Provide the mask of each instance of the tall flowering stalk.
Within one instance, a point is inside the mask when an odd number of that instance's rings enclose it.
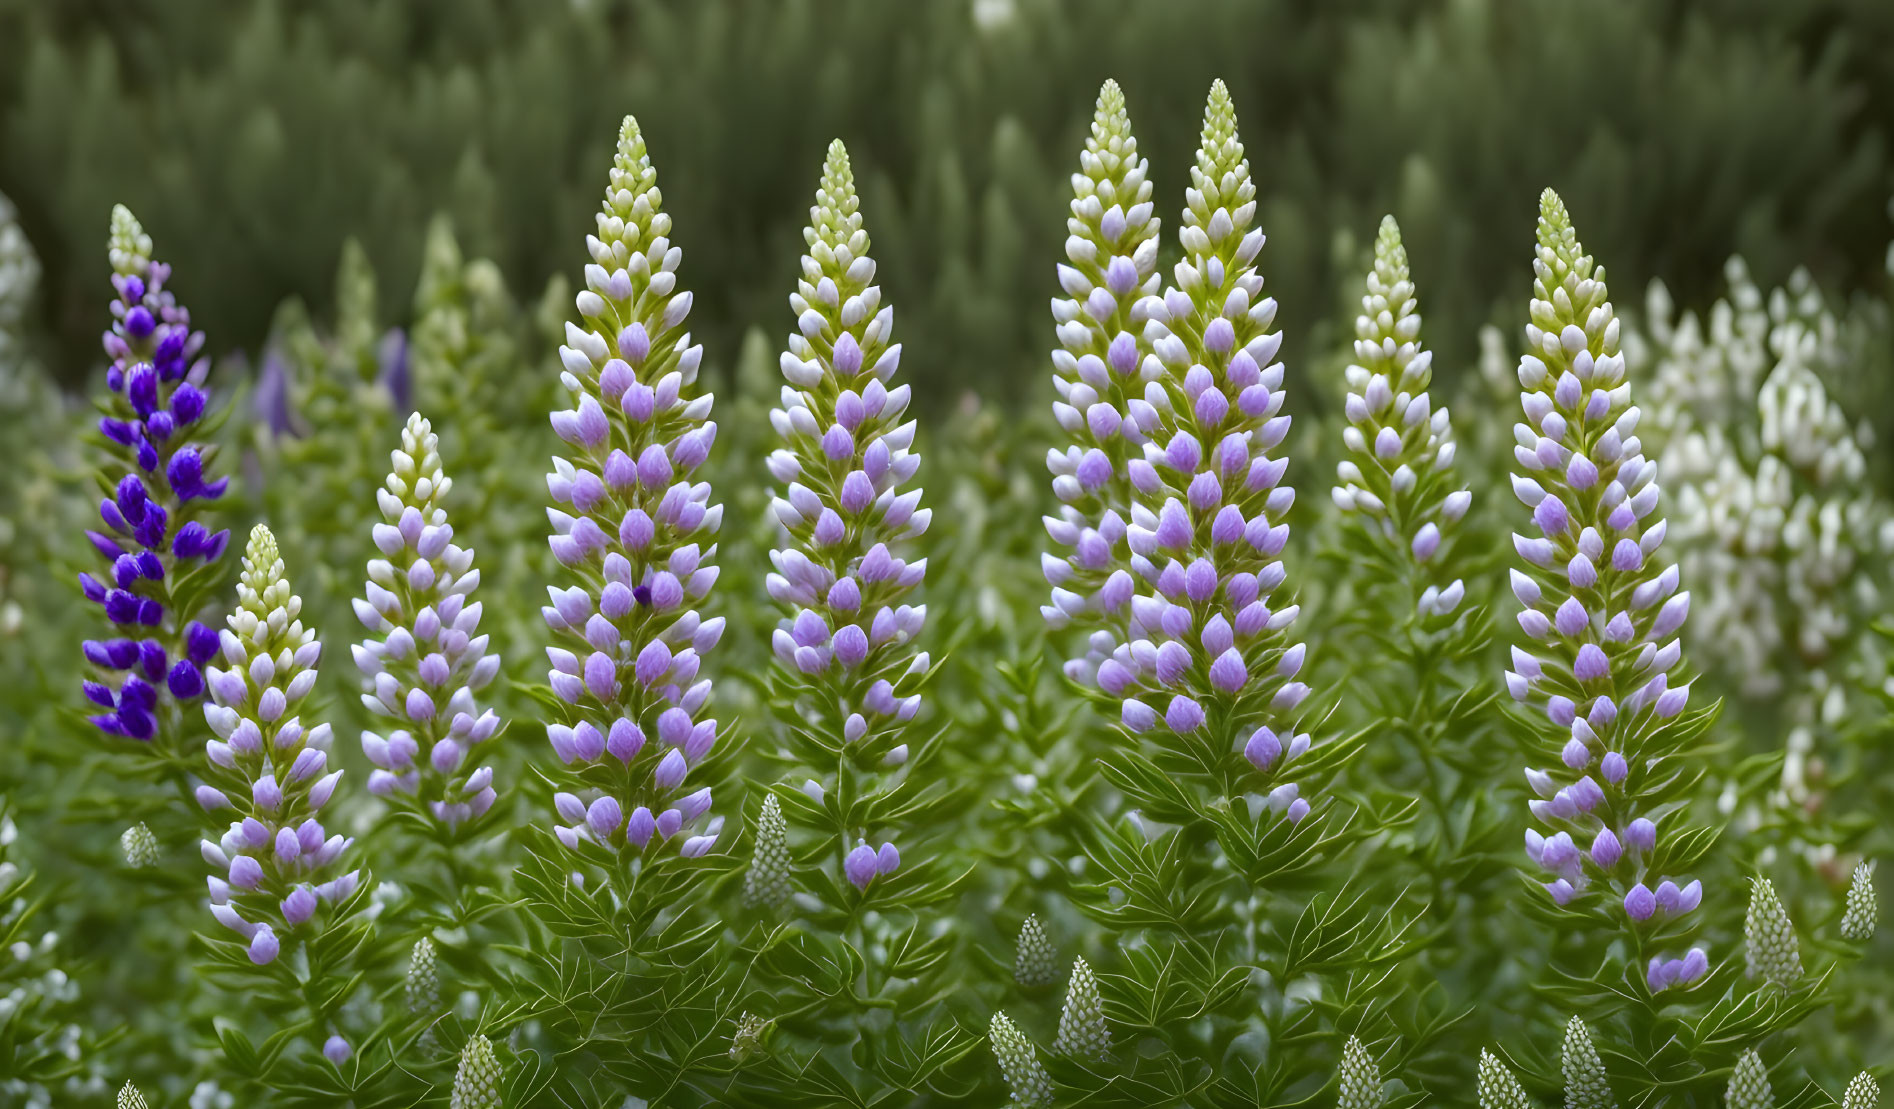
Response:
[[[1144,384],[1119,407],[1085,385],[1085,436],[1107,440],[1135,429],[1119,448],[1123,468],[1099,446],[1085,446],[1073,473],[1062,472],[1069,455],[1052,455],[1055,490],[1069,498],[1079,471],[1078,488],[1100,489],[1119,476],[1130,489],[1129,515],[1120,538],[1108,506],[1100,528],[1079,527],[1082,511],[1046,521],[1053,540],[1077,546],[1079,563],[1097,563],[1103,582],[1087,603],[1123,623],[1093,632],[1088,659],[1067,672],[1120,702],[1123,727],[1154,742],[1165,767],[1205,778],[1220,795],[1239,794],[1275,777],[1310,744],[1294,723],[1309,686],[1297,680],[1305,649],[1288,635],[1298,606],[1270,604],[1287,575],[1281,559],[1294,490],[1280,484],[1288,459],[1272,455],[1287,433],[1274,299],[1262,296],[1263,279],[1254,266],[1264,235],[1254,228],[1255,191],[1227,91],[1219,80],[1211,91],[1179,236],[1185,251],[1172,287],[1100,315],[1088,313],[1060,326],[1065,355],[1076,343],[1079,325],[1096,332],[1122,378],[1137,373]],[[1101,287],[1070,266],[1060,272],[1068,293],[1104,308],[1113,288],[1132,291],[1140,265],[1122,254],[1099,266],[1110,284]],[[1270,802],[1296,821],[1310,809],[1293,783],[1273,789]],[[1152,352],[1139,361],[1129,358],[1129,333],[1119,327],[1139,327]],[[1061,624],[1078,606],[1055,593],[1052,622]],[[1143,239],[1132,235],[1117,244],[1148,255]],[[1095,197],[1099,181],[1086,174],[1074,181]],[[1062,404],[1071,408],[1076,386],[1067,386]]]
[[[483,605],[469,600],[480,579],[471,551],[452,542],[454,532],[441,505],[453,483],[441,470],[438,441],[428,421],[416,413],[409,416],[399,449],[391,452],[392,470],[376,497],[384,521],[373,526],[372,538],[382,557],[369,561],[366,596],[354,602],[356,615],[372,636],[352,649],[368,688],[361,701],[371,712],[391,719],[396,726],[388,735],[364,731],[361,746],[374,767],[367,784],[371,793],[416,804],[448,829],[483,816],[496,800],[492,766],[473,766],[473,750],[500,730],[500,720],[491,708],[481,712],[473,696],[499,672],[501,656],[487,653],[489,636],[477,633]]]
[[[215,738],[206,743],[207,762],[196,797],[207,813],[233,816],[227,830],[217,840],[203,840],[202,856],[217,871],[209,879],[211,911],[217,921],[244,938],[249,961],[260,966],[275,962],[286,940],[318,937],[359,905],[360,870],[344,870],[342,859],[353,839],[326,831],[319,814],[331,798],[344,771],[330,768],[331,726],[302,720],[301,710],[314,689],[321,649],[313,630],[302,625],[302,599],[293,593],[273,534],[260,524],[250,534],[237,591],[238,602],[218,640],[223,667],[207,668],[213,702],[203,709]]]
[[[569,781],[556,798],[557,836],[568,848],[594,847],[623,862],[675,840],[683,857],[701,856],[715,844],[721,821],[709,819],[711,791],[686,780],[717,742],[717,720],[706,715],[712,682],[699,676],[702,655],[719,640],[725,621],[701,618],[696,608],[717,580],[714,538],[722,509],[709,503],[710,484],[692,478],[715,440],[711,395],[695,388],[703,350],[683,327],[693,296],[676,285],[681,251],[669,238],[671,225],[638,124],[628,115],[623,123],[584,279],[560,354],[572,407],[553,413],[552,427],[569,448],[548,476],[552,551],[572,584],[548,587],[552,602],[541,611],[555,638],[548,677],[559,719],[546,725],[551,746]]]
[[[1355,362],[1348,367],[1343,438],[1349,456],[1337,466],[1338,485],[1331,491],[1336,506],[1353,516],[1381,549],[1401,567],[1422,567],[1447,561],[1441,550],[1448,530],[1463,517],[1471,501],[1470,491],[1459,487],[1452,466],[1456,450],[1447,407],[1434,408],[1429,392],[1432,352],[1420,348],[1421,319],[1398,224],[1388,215],[1380,224],[1360,315],[1356,318]],[[1450,583],[1427,583],[1415,601],[1422,615],[1447,615],[1464,597],[1464,583],[1456,577]]]
[[[1541,196],[1534,294],[1518,373],[1526,422],[1516,425],[1514,492],[1531,511],[1535,535],[1515,534],[1514,544],[1523,565],[1510,571],[1528,649],[1515,648],[1505,683],[1514,698],[1530,710],[1535,747],[1551,759],[1550,769],[1528,768],[1531,816],[1542,827],[1526,832],[1527,853],[1547,874],[1546,889],[1557,904],[1605,914],[1651,948],[1677,935],[1673,923],[1698,906],[1703,887],[1681,874],[1701,840],[1678,829],[1659,837],[1701,771],[1682,756],[1694,734],[1678,634],[1690,607],[1676,568],[1657,561],[1664,534],[1655,464],[1642,454],[1619,333],[1601,268],[1584,253],[1561,200],[1549,189]],[[1645,979],[1652,993],[1697,981],[1709,967],[1703,948],[1693,948],[1680,958],[1652,952]]]
[[[228,544],[228,530],[213,530],[198,518],[226,491],[228,479],[210,476],[216,447],[193,440],[206,416],[208,360],[198,358],[205,336],[191,328],[189,313],[165,287],[171,267],[152,259],[152,241],[123,205],[113,208],[109,252],[117,295],[110,305],[114,319],[102,342],[112,361],[106,376],[111,395],[97,424],[110,459],[100,473],[102,529],[86,532],[92,546],[108,562],[104,571],[79,575],[85,597],[101,606],[113,627],[113,637],[84,642],[84,654],[99,676],[84,683],[84,696],[102,711],[90,718],[104,733],[158,743],[163,757],[182,757],[177,733],[183,709],[200,701],[205,691],[203,668],[217,653],[217,633],[196,618],[217,586],[216,563]]]
[[[930,655],[916,649],[927,606],[911,602],[926,573],[926,559],[911,557],[931,518],[919,487],[904,490],[922,461],[913,448],[915,421],[905,420],[911,387],[890,384],[900,364],[901,345],[892,341],[892,307],[882,304],[847,151],[839,140],[830,144],[810,219],[797,291],[789,298],[798,323],[779,362],[787,383],[770,421],[784,443],[768,457],[769,473],[784,486],[771,503],[783,544],[772,552],[767,591],[786,611],[771,643],[786,671],[776,703],[792,713],[793,758],[821,774],[835,767],[818,806],[838,837],[842,877],[863,892],[898,869],[901,854],[893,843],[868,844],[864,834],[882,824],[893,785],[879,778],[909,761],[906,734],[922,703],[919,688],[930,672]]]
[[[1152,354],[1136,311],[1140,302],[1160,292],[1157,258],[1161,220],[1154,215],[1147,159],[1140,157],[1121,89],[1109,79],[1100,90],[1090,136],[1080,157],[1059,280],[1067,295],[1051,302],[1060,347],[1053,351],[1056,421],[1077,441],[1048,455],[1055,494],[1063,504],[1058,518],[1045,521],[1057,551],[1041,555],[1052,601],[1041,609],[1050,625],[1123,630],[1133,583],[1125,564],[1125,538],[1134,497],[1127,467],[1163,429],[1159,411],[1145,400],[1146,385],[1164,376],[1164,367]],[[1068,661],[1067,675],[1083,681],[1095,672],[1099,659]]]

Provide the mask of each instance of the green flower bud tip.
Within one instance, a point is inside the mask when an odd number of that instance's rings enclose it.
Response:
[[[147,1109],[147,1103],[140,1091],[128,1080],[117,1094],[117,1109]]]
[[[1864,943],[1873,937],[1876,926],[1877,909],[1873,881],[1874,862],[1864,860],[1855,868],[1846,897],[1844,915],[1840,926],[1843,937],[1857,943]]]
[[[1383,1104],[1382,1083],[1378,1065],[1358,1037],[1351,1036],[1345,1044],[1338,1075],[1340,1087],[1337,1102],[1337,1109],[1378,1109]]]
[[[1606,1070],[1593,1044],[1587,1026],[1575,1015],[1569,1020],[1561,1054],[1561,1068],[1565,1084],[1565,1109],[1615,1109],[1616,1104],[1609,1090]]]
[[[152,240],[133,213],[124,204],[116,204],[112,210],[108,243],[108,257],[116,274],[144,276],[149,269],[153,247]]]
[[[1103,1004],[1092,971],[1082,957],[1075,961],[1070,977],[1067,996],[1061,1014],[1059,1030],[1052,1050],[1068,1056],[1103,1060],[1110,1056],[1111,1040],[1103,1009]]]
[[[1735,1067],[1726,1094],[1727,1109],[1773,1109],[1774,1102],[1765,1067],[1754,1049],[1745,1052],[1739,1059]]]
[[[739,1017],[729,1053],[731,1060],[739,1065],[758,1056],[764,1049],[764,1042],[774,1022],[772,1018],[766,1018],[746,1011]]]
[[[1876,1109],[1878,1102],[1878,1085],[1867,1072],[1863,1072],[1851,1081],[1846,1089],[1842,1101],[1842,1109]]]
[[[773,794],[765,797],[757,825],[755,848],[752,863],[745,877],[743,896],[745,903],[750,906],[775,907],[786,901],[791,894],[790,859],[786,841],[787,827],[777,799]]]
[[[1796,935],[1786,912],[1769,879],[1757,878],[1752,883],[1752,897],[1745,920],[1747,971],[1749,978],[1760,977],[1785,990],[1792,988],[1802,977],[1803,972]]]
[[[1481,1053],[1477,1075],[1477,1096],[1480,1109],[1532,1109],[1532,1103],[1511,1073],[1497,1058],[1483,1049]]]
[[[1035,915],[1029,915],[1022,926],[1017,941],[1015,971],[1016,983],[1024,987],[1037,987],[1050,984],[1054,979],[1055,950]]]
[[[462,1052],[453,1085],[450,1102],[451,1109],[502,1109],[503,1104],[501,1090],[502,1073],[488,1037],[476,1034],[466,1045]]]
[[[145,823],[141,822],[126,829],[121,837],[120,845],[127,866],[133,869],[145,869],[157,864],[159,856],[158,840]]]
[[[424,937],[415,942],[412,948],[405,986],[406,998],[410,1012],[416,1015],[429,1016],[439,1012],[439,986],[435,947],[430,938]]]
[[[1013,1096],[1013,1103],[1025,1107],[1050,1106],[1053,1096],[1053,1087],[1044,1067],[1038,1060],[1034,1046],[1003,1012],[995,1012],[990,1029],[990,1041],[996,1058]]]

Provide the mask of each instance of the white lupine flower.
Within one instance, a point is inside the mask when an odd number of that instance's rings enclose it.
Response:
[[[318,909],[347,903],[358,887],[359,871],[341,871],[340,858],[354,841],[325,831],[318,818],[344,771],[330,768],[331,728],[302,720],[301,711],[312,691],[321,649],[314,632],[301,623],[302,600],[291,589],[274,535],[261,523],[250,532],[237,591],[238,604],[218,642],[225,669],[209,666],[206,677],[212,700],[203,710],[214,736],[206,745],[208,760],[195,796],[208,813],[234,809],[236,819],[219,839],[202,841],[201,854],[219,873],[211,879],[211,911],[218,921],[247,940],[249,959],[260,965],[272,962],[287,939],[321,926]]]
[[[995,1012],[990,1025],[990,1042],[999,1065],[1012,1092],[1012,1103],[1024,1107],[1039,1107],[1052,1105],[1054,1092],[1051,1080],[1037,1057],[1037,1049],[1003,1012]]]
[[[1877,909],[1873,880],[1874,862],[1864,860],[1854,869],[1846,896],[1841,931],[1844,938],[1857,943],[1864,943],[1873,937],[1876,926]]]
[[[1378,1109],[1384,1102],[1381,1076],[1376,1062],[1358,1037],[1350,1036],[1344,1047],[1338,1075],[1339,1087],[1336,1109]]]
[[[1424,564],[1436,558],[1448,530],[1467,512],[1471,493],[1458,485],[1453,469],[1454,441],[1447,407],[1434,407],[1429,392],[1432,352],[1420,348],[1421,319],[1398,226],[1389,215],[1382,220],[1355,330],[1354,361],[1345,371],[1349,390],[1344,405],[1347,458],[1338,465],[1333,501],[1379,541],[1390,546],[1397,561]],[[1458,579],[1426,592],[1423,615],[1446,615],[1464,595]]]
[[[1482,1049],[1477,1074],[1477,1098],[1480,1109],[1533,1109],[1533,1104],[1508,1069],[1494,1056]]]
[[[496,799],[491,766],[476,766],[474,748],[500,732],[500,721],[491,709],[481,712],[473,696],[499,672],[501,656],[487,651],[489,636],[478,633],[482,604],[470,599],[479,579],[472,551],[456,545],[442,503],[453,483],[441,470],[437,435],[417,412],[408,416],[400,447],[391,453],[392,471],[377,495],[382,521],[371,534],[379,555],[368,563],[368,596],[355,601],[355,613],[371,635],[354,648],[354,659],[364,678],[363,705],[395,726],[385,735],[364,731],[361,746],[375,769],[367,780],[370,793],[422,803],[433,818],[451,826],[485,815]]]
[[[503,1075],[489,1039],[483,1035],[476,1035],[469,1040],[462,1051],[451,1091],[450,1109],[502,1109],[503,1101],[501,1086]]]
[[[1757,1053],[1752,1049],[1744,1052],[1737,1062],[1726,1092],[1726,1104],[1729,1109],[1774,1109],[1774,1101],[1766,1070]]]
[[[1576,1015],[1569,1020],[1561,1051],[1561,1070],[1565,1086],[1565,1109],[1615,1109],[1616,1103],[1610,1091],[1607,1073],[1592,1041],[1587,1027]]]
[[[1058,1033],[1052,1049],[1055,1053],[1075,1057],[1101,1060],[1109,1058],[1112,1038],[1105,1017],[1102,998],[1089,965],[1081,957],[1076,959],[1070,976],[1067,995],[1061,1013]]]
[[[1785,990],[1793,988],[1803,975],[1798,942],[1793,926],[1770,881],[1765,878],[1753,879],[1752,894],[1745,921],[1747,973],[1750,978],[1761,977]]]

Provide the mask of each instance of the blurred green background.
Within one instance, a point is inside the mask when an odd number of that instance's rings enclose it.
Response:
[[[1041,311],[1062,237],[1065,180],[1104,76],[1124,84],[1167,217],[1184,184],[1204,91],[1216,75],[1228,81],[1257,167],[1270,283],[1282,303],[1291,370],[1310,362],[1384,210],[1401,219],[1447,382],[1475,356],[1477,327],[1524,294],[1533,205],[1542,186],[1559,188],[1618,283],[1630,290],[1661,274],[1685,305],[1709,300],[1725,257],[1741,252],[1766,288],[1805,263],[1825,289],[1850,290],[1881,281],[1894,109],[1894,6],[1878,0],[1499,0],[1286,2],[1075,0],[704,0],[692,3],[494,0],[167,0],[0,0],[0,180],[45,268],[34,343],[69,389],[96,366],[106,213],[116,200],[131,204],[183,277],[179,287],[218,351],[259,348],[280,302],[295,295],[324,317],[345,238],[358,237],[377,275],[383,319],[407,318],[430,215],[448,213],[466,253],[495,261],[515,295],[532,299],[552,275],[573,272],[620,116],[639,116],[675,217],[710,361],[727,365],[744,326],[779,330],[806,207],[826,141],[840,135],[854,152],[886,287],[901,308],[909,369],[925,396],[976,387],[989,395],[1039,400],[1048,330]]]

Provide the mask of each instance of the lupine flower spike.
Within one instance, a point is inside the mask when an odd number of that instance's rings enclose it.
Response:
[[[217,920],[246,939],[250,959],[259,966],[275,960],[287,935],[318,926],[318,911],[348,901],[360,882],[359,870],[342,871],[340,861],[353,839],[327,832],[318,817],[344,772],[330,767],[331,726],[302,721],[299,711],[315,686],[321,645],[300,620],[302,600],[292,592],[273,534],[258,524],[249,537],[237,592],[239,601],[218,644],[225,669],[210,666],[207,679],[214,702],[203,710],[215,737],[207,743],[208,765],[196,799],[212,815],[232,810],[234,819],[220,839],[202,841],[201,855],[219,872],[209,878],[211,910]]]
[[[847,153],[839,139],[829,146],[808,228],[797,291],[789,298],[798,323],[779,362],[786,383],[769,418],[782,443],[767,459],[771,476],[783,486],[771,504],[781,536],[765,586],[785,613],[771,643],[817,742],[846,750],[852,767],[900,767],[910,755],[905,735],[922,702],[918,689],[932,665],[928,653],[916,649],[927,611],[913,596],[926,575],[926,559],[912,557],[932,518],[913,482],[922,458],[913,450],[916,422],[905,418],[911,387],[893,384],[903,348],[892,340],[892,307],[883,304]],[[899,853],[886,843],[877,852],[858,845],[845,858],[844,874],[859,889],[894,867]]]
[[[1380,226],[1356,328],[1355,362],[1347,368],[1346,426],[1342,434],[1350,455],[1337,466],[1338,485],[1331,492],[1337,507],[1354,515],[1377,541],[1391,546],[1397,558],[1421,566],[1436,560],[1448,530],[1463,517],[1470,504],[1471,492],[1456,485],[1453,469],[1455,447],[1447,407],[1434,408],[1429,393],[1432,353],[1420,347],[1421,319],[1397,223],[1387,215]],[[1444,584],[1428,584],[1416,600],[1423,615],[1444,615],[1453,611],[1465,594],[1462,581],[1457,579]]]
[[[97,425],[112,459],[101,477],[109,492],[98,506],[103,529],[86,532],[92,546],[107,563],[103,572],[79,575],[85,597],[101,606],[113,627],[113,638],[85,641],[83,651],[101,679],[84,681],[84,696],[101,710],[91,721],[108,734],[149,742],[178,720],[176,709],[198,703],[205,691],[202,669],[217,653],[217,634],[197,618],[215,583],[210,569],[227,547],[229,531],[210,529],[199,517],[226,491],[228,479],[210,476],[216,448],[192,440],[206,411],[208,359],[198,357],[205,335],[191,328],[189,313],[165,287],[171,267],[152,260],[152,241],[126,207],[116,206],[112,216],[109,254],[114,273],[113,325],[103,336],[111,396]]]
[[[1877,910],[1873,881],[1874,862],[1864,860],[1855,867],[1846,896],[1841,931],[1844,938],[1857,943],[1864,943],[1871,939],[1875,931]]]
[[[1774,1101],[1766,1070],[1758,1054],[1753,1049],[1745,1051],[1736,1064],[1726,1094],[1727,1109],[1774,1109]]]
[[[405,983],[405,996],[410,1013],[424,1017],[436,1013],[440,1010],[439,981],[435,948],[431,938],[424,937],[416,941],[411,951],[410,961]]]
[[[1127,466],[1161,430],[1158,412],[1144,401],[1146,386],[1165,373],[1144,341],[1134,310],[1141,300],[1160,293],[1157,256],[1161,220],[1154,215],[1147,160],[1140,156],[1119,85],[1107,79],[1100,93],[1067,221],[1066,264],[1059,267],[1059,281],[1067,296],[1051,301],[1059,347],[1052,354],[1059,400],[1054,406],[1055,418],[1076,444],[1049,454],[1054,493],[1062,503],[1060,517],[1045,519],[1053,541],[1064,553],[1044,553],[1041,563],[1051,588],[1051,602],[1041,610],[1051,625],[1122,630],[1132,586],[1123,546],[1133,501]],[[1072,660],[1066,671],[1076,677],[1090,668],[1081,660]]]
[[[554,754],[573,779],[556,797],[558,838],[571,849],[587,840],[613,852],[641,852],[675,838],[684,857],[701,856],[714,845],[722,821],[709,818],[711,791],[690,788],[686,779],[717,742],[717,721],[707,715],[712,683],[699,675],[702,655],[718,643],[724,619],[702,619],[697,610],[717,579],[714,536],[723,517],[707,482],[693,479],[715,440],[711,395],[696,388],[702,349],[683,328],[693,297],[676,286],[681,250],[669,240],[671,227],[638,124],[626,116],[585,272],[586,288],[575,297],[580,323],[567,322],[561,379],[573,407],[553,413],[552,424],[572,456],[555,458],[547,482],[553,502],[551,548],[574,582],[549,588],[551,603],[542,611],[555,636],[548,679],[565,717],[546,726]]]
[[[1477,1074],[1477,1098],[1480,1109],[1533,1109],[1533,1104],[1512,1074],[1497,1058],[1483,1049],[1481,1053]]]
[[[450,1109],[502,1109],[503,1099],[501,1087],[502,1073],[489,1040],[485,1035],[476,1035],[470,1039],[462,1050],[450,1097]]]
[[[1660,762],[1667,753],[1667,725],[1686,708],[1689,683],[1671,684],[1681,672],[1679,630],[1689,609],[1675,566],[1660,569],[1656,556],[1663,539],[1655,464],[1642,455],[1615,319],[1600,268],[1584,253],[1560,199],[1548,189],[1541,198],[1534,298],[1518,373],[1526,422],[1516,425],[1514,492],[1531,511],[1534,535],[1514,535],[1514,545],[1525,566],[1510,573],[1529,649],[1515,648],[1505,683],[1514,698],[1545,717],[1540,733],[1559,761],[1552,770],[1528,769],[1531,815],[1548,831],[1527,830],[1527,855],[1550,875],[1547,892],[1562,905],[1600,881],[1631,926],[1691,912],[1701,900],[1700,882],[1678,883],[1655,870],[1657,831],[1652,814],[1659,799],[1640,792],[1678,775]],[[1707,970],[1707,958],[1695,948],[1683,959],[1653,959],[1648,976],[1652,990],[1693,982]]]
[[[1109,613],[1129,613],[1122,630],[1094,631],[1087,658],[1066,672],[1121,701],[1122,726],[1186,757],[1185,767],[1211,777],[1216,789],[1243,789],[1260,774],[1272,807],[1299,821],[1310,805],[1281,773],[1311,742],[1295,730],[1296,715],[1310,688],[1298,679],[1305,650],[1288,635],[1299,606],[1271,607],[1270,599],[1287,576],[1281,559],[1294,490],[1279,484],[1288,459],[1272,455],[1287,434],[1279,333],[1270,330],[1277,309],[1253,263],[1265,240],[1254,228],[1255,192],[1227,90],[1220,81],[1212,87],[1180,234],[1186,257],[1175,268],[1176,286],[1137,301],[1125,325],[1140,324],[1153,352],[1140,363],[1144,395],[1126,403],[1143,441],[1124,466],[1134,494],[1124,535],[1130,558],[1107,581],[1099,604]],[[1114,548],[1116,536],[1089,538],[1070,518],[1047,521],[1055,542]],[[1093,451],[1090,466],[1110,459]]]
[[[1784,990],[1792,989],[1803,975],[1798,942],[1791,922],[1771,882],[1765,878],[1753,879],[1751,898],[1745,921],[1747,973],[1750,978],[1760,977]]]
[[[146,824],[141,822],[127,829],[121,836],[120,843],[123,856],[127,866],[133,869],[143,869],[155,866],[159,858],[159,845],[155,836]]]
[[[473,695],[499,672],[501,657],[487,652],[488,636],[477,633],[483,605],[469,599],[480,578],[471,551],[455,544],[441,503],[453,483],[441,471],[437,437],[419,413],[409,416],[399,448],[391,453],[393,467],[377,497],[383,522],[375,525],[371,536],[381,556],[369,561],[366,595],[354,602],[355,613],[371,636],[353,648],[354,659],[366,682],[363,705],[396,725],[386,736],[365,730],[360,741],[373,769],[367,784],[371,793],[424,805],[434,819],[452,827],[486,814],[496,797],[491,766],[475,767],[474,748],[500,731],[500,721],[491,709],[480,711]]]
[[[1878,1085],[1869,1073],[1863,1072],[1855,1077],[1846,1088],[1842,1101],[1842,1109],[1876,1109],[1878,1102]]]
[[[1017,984],[1028,988],[1048,985],[1054,980],[1056,972],[1056,953],[1036,915],[1029,915],[1022,924],[1017,940],[1014,976]]]
[[[1564,1080],[1566,1109],[1616,1109],[1616,1103],[1610,1092],[1606,1070],[1591,1039],[1588,1028],[1577,1016],[1569,1019],[1561,1053],[1561,1069]]]
[[[1378,1066],[1358,1037],[1351,1036],[1345,1045],[1340,1065],[1337,1109],[1378,1109],[1384,1102],[1381,1077]]]
[[[1051,1081],[1037,1055],[1036,1048],[1003,1012],[995,1012],[990,1025],[990,1041],[1001,1070],[1012,1093],[1012,1104],[1030,1108],[1052,1105],[1054,1092]]]
[[[791,894],[790,865],[791,861],[787,844],[787,825],[775,794],[765,795],[757,824],[754,854],[744,882],[743,895],[745,903],[752,906],[773,907],[781,905]]]
[[[1103,1002],[1090,967],[1082,957],[1075,960],[1053,1050],[1059,1054],[1080,1058],[1104,1060],[1110,1057],[1111,1039],[1103,1008]]]
[[[117,1109],[147,1109],[147,1103],[140,1091],[128,1080],[119,1091],[117,1097]]]

